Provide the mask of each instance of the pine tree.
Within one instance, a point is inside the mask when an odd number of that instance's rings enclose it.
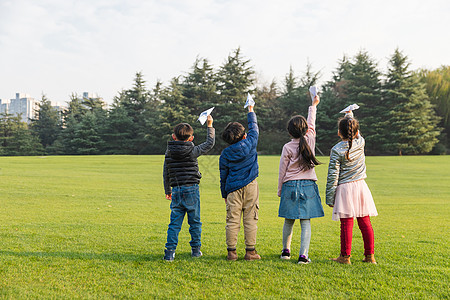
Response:
[[[31,120],[31,129],[34,134],[38,137],[43,147],[49,152],[50,147],[58,137],[61,132],[62,128],[62,121],[59,112],[51,105],[51,101],[47,99],[46,95],[43,94],[36,113],[36,117]]]
[[[189,73],[185,76],[178,79],[179,84],[178,88],[181,92],[183,96],[181,105],[184,106],[184,110],[189,113],[191,119],[196,119],[201,112],[217,105],[217,88],[215,74],[213,68],[210,64],[207,59],[197,57]],[[202,126],[199,122],[195,121],[190,125],[194,128],[196,139],[196,143],[200,143],[203,142],[206,136],[206,125]],[[210,153],[214,153],[215,149],[213,149]]]
[[[215,79],[215,74],[213,68],[210,64],[207,59],[196,58],[195,62],[190,71],[181,82],[183,96],[186,98],[186,104],[188,104],[188,108],[193,115],[199,114],[202,111],[209,108],[215,104],[217,95],[217,87]]]
[[[307,115],[308,111],[308,108],[311,104],[311,98],[309,92],[309,87],[317,84],[317,83],[320,78],[320,71],[314,72],[312,68],[312,65],[308,62],[306,66],[306,70],[301,78],[297,80],[291,67],[290,72],[286,75],[285,80],[285,87],[284,85],[285,94],[280,97],[280,104],[284,112],[284,123],[286,123],[288,119],[294,115]]]
[[[104,147],[105,143],[101,137],[100,128],[97,117],[95,113],[90,111],[86,113],[83,117],[81,121],[74,126],[73,134],[73,138],[71,142],[75,150],[73,154],[88,155],[96,154],[100,154]]]
[[[146,88],[142,73],[138,72],[135,77],[133,87],[130,89],[121,91],[114,99],[114,103],[109,115],[108,125],[114,127],[109,130],[112,134],[107,137],[109,152],[114,153],[139,154],[144,154],[148,153],[149,140],[148,137],[151,129],[148,125],[152,123],[147,119],[152,116],[154,111],[157,104],[155,103],[150,91]],[[109,119],[116,116],[125,117],[118,121]],[[124,122],[129,125],[126,127],[117,127],[116,124],[123,124]],[[120,147],[125,143],[128,147],[126,148]],[[120,110],[120,112],[115,112],[115,110]],[[118,138],[123,139],[118,141]],[[125,112],[126,116],[122,113]]]
[[[279,101],[280,97],[279,93],[279,89],[275,80],[273,80],[267,85],[263,85],[258,87],[255,94],[255,98],[258,99],[257,107],[258,125],[261,133],[259,137],[258,146],[258,151],[265,154],[280,154],[282,147],[289,139],[285,129],[286,125],[284,112],[281,107]]]
[[[389,111],[388,117],[386,124],[385,131],[390,140],[384,145],[388,150],[397,152],[399,155],[406,154],[424,154],[430,152],[435,144],[438,142],[437,137],[441,131],[437,126],[439,119],[436,115],[426,93],[425,85],[421,82],[419,76],[410,72],[408,58],[397,48],[389,61],[389,65],[386,83],[384,87],[384,109]]]
[[[233,53],[228,56],[224,64],[219,69],[216,75],[217,87],[219,95],[218,100],[217,114],[223,117],[222,122],[226,123],[233,121],[237,121],[235,118],[242,115],[244,104],[248,93],[254,93],[253,86],[255,81],[254,77],[255,73],[252,66],[250,66],[250,60],[247,60],[242,57],[240,48],[237,48]],[[246,120],[245,116],[243,117],[238,117],[239,121]]]
[[[13,156],[21,155],[19,156],[39,155],[44,153],[44,150],[37,137],[32,135],[26,123],[22,122],[20,115],[14,116],[7,114],[0,114],[0,152],[2,155]]]
[[[433,150],[433,153],[441,154],[450,153],[450,66],[443,66],[435,70],[423,70],[418,73],[421,78],[421,81],[425,83],[427,92],[431,103],[435,106],[436,114],[441,117],[441,121],[438,125],[444,129],[439,137],[440,143],[435,147],[439,149]]]
[[[245,126],[247,125],[247,120],[246,111],[243,107],[247,97],[247,93],[254,94],[255,72],[253,68],[250,64],[250,61],[242,57],[240,48],[237,48],[233,53],[228,56],[224,64],[221,66],[216,74],[217,90],[218,94],[216,107],[214,113],[215,119],[214,126],[222,131],[229,122],[239,122]],[[227,146],[221,139],[216,139],[215,151],[220,151]],[[256,106],[255,110],[257,111],[258,99],[255,97]]]
[[[160,135],[164,141],[169,140],[173,132],[173,128],[180,123],[188,123],[192,126],[196,121],[198,116],[191,114],[189,110],[189,107],[186,102],[187,100],[183,93],[183,86],[179,83],[180,78],[178,77],[172,79],[169,86],[162,90],[160,97],[163,103],[160,113],[160,117],[159,121],[160,127]]]
[[[361,133],[366,138],[366,153],[377,153],[381,150],[380,145],[373,137],[378,131],[379,117],[383,109],[382,102],[380,73],[376,63],[369,55],[366,51],[360,50],[350,62],[344,56],[335,78],[335,82],[336,96],[340,99],[336,103],[339,107],[335,107],[336,111],[339,111],[349,104],[357,103],[360,107],[355,113],[355,117],[359,120]]]

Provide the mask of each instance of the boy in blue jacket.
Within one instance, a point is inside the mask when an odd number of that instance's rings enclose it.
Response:
[[[259,191],[256,179],[258,177],[257,146],[259,131],[257,123],[256,115],[253,111],[253,106],[248,106],[248,116],[247,114],[249,130],[248,134],[245,133],[245,129],[243,125],[237,122],[232,122],[227,125],[222,135],[223,140],[231,145],[222,151],[219,161],[220,175],[220,184],[222,196],[226,204],[227,217],[226,218],[226,239],[228,254],[226,259],[235,261],[237,257],[236,249],[238,233],[240,229],[241,215],[243,215],[243,220],[246,249],[245,260],[257,260],[261,258],[255,250],[257,227],[259,204]]]

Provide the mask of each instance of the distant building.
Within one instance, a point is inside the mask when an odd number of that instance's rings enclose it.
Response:
[[[9,102],[1,100],[0,103],[0,113],[7,113],[15,116],[20,114],[21,118],[21,121],[29,123],[30,119],[34,118],[38,105],[38,102],[28,94],[20,93],[16,93],[16,98],[10,100]]]
[[[0,99],[0,114],[7,113],[8,113],[9,107],[9,101],[7,101]]]
[[[97,93],[87,92],[83,92],[83,99],[95,99],[99,98]]]

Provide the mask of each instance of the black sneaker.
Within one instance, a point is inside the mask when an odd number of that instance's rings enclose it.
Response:
[[[285,260],[289,260],[290,258],[290,250],[288,249],[284,249],[283,248],[282,253],[280,258]]]
[[[298,260],[298,264],[307,264],[311,263],[311,260],[304,255],[300,255]]]
[[[200,247],[195,247],[191,248],[191,257],[193,257],[197,258],[202,256],[203,255],[201,251],[200,252]]]
[[[165,261],[170,262],[174,261],[175,255],[175,250],[173,250],[165,249],[165,253],[164,258]]]

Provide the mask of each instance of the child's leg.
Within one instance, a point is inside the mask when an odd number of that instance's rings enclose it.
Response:
[[[302,219],[300,220],[301,228],[301,246],[299,255],[303,255],[308,258],[308,253],[310,244],[311,236],[311,228],[310,219]]]
[[[259,193],[258,184],[256,179],[243,188],[244,192],[243,207],[243,220],[246,249],[254,249],[256,244],[257,224],[258,219],[259,201]]]
[[[295,221],[295,219],[285,219],[285,221],[283,227],[283,251],[284,249],[288,249],[290,250],[291,241],[293,232],[293,228]]]
[[[374,254],[374,233],[370,220],[370,216],[366,216],[364,217],[357,218],[358,225],[361,231],[364,243],[364,248],[365,250],[364,255],[367,255]]]
[[[199,189],[198,185],[193,185],[195,186],[186,187],[184,193],[185,207],[186,205],[188,220],[188,224],[190,225],[189,230],[191,237],[190,245],[193,248],[201,247],[201,235],[202,227],[201,229],[202,224],[200,220],[200,200]]]
[[[353,225],[353,218],[340,218],[341,226],[341,255],[343,256],[347,256],[351,254],[352,237]]]
[[[242,211],[243,197],[243,188],[242,188],[227,195],[227,201],[226,208],[227,212],[226,221],[226,241],[228,249],[235,249],[237,244],[237,238],[240,227]]]
[[[183,209],[175,207],[176,208],[172,208],[167,234],[167,242],[165,246],[167,250],[175,250],[177,246],[178,242],[178,235],[181,229],[185,214],[185,212]]]

